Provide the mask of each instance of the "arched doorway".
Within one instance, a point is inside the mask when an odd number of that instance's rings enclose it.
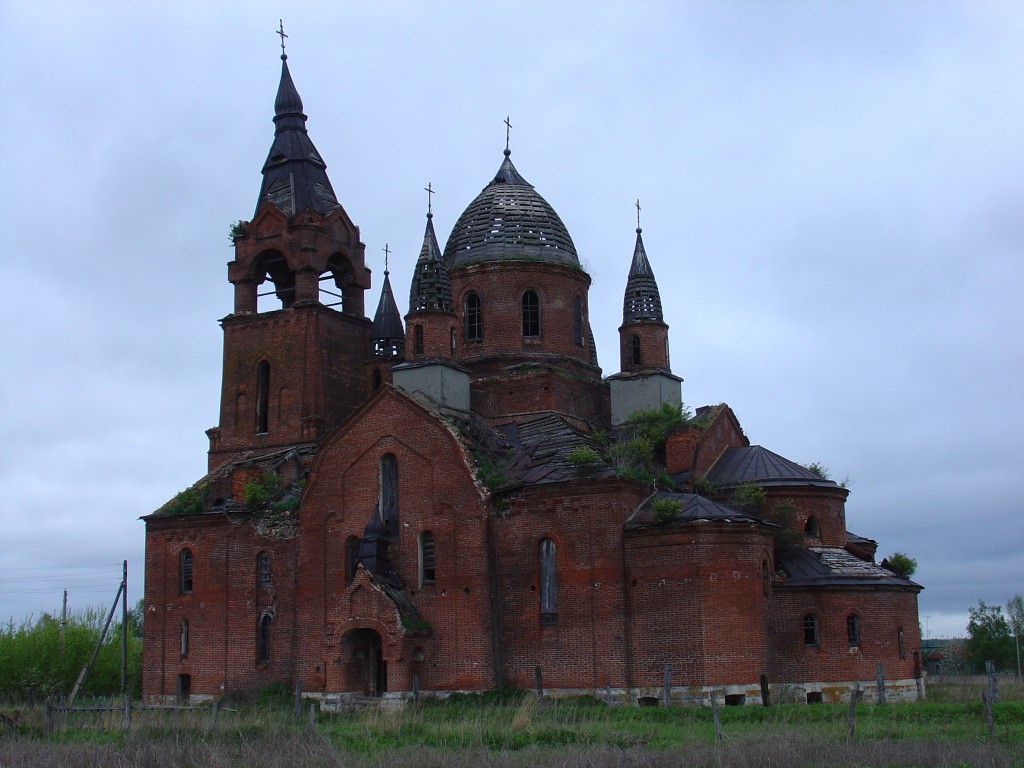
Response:
[[[360,692],[369,696],[381,696],[386,690],[387,677],[386,666],[382,652],[382,639],[378,632],[369,628],[359,628],[346,633],[342,642],[343,658],[347,660],[348,672],[348,684],[351,690]]]

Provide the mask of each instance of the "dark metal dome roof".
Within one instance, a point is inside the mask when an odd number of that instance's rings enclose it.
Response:
[[[624,296],[623,323],[645,321],[664,322],[660,293],[644,247],[641,234],[642,230],[638,227],[636,231],[637,235],[635,248]]]
[[[456,222],[445,248],[444,259],[449,268],[464,264],[494,261],[547,261],[579,267],[579,261],[570,235],[554,209],[517,171],[510,160],[510,152],[506,148],[504,160],[495,177],[468,206]]]

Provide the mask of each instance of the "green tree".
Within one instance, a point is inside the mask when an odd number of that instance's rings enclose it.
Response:
[[[969,636],[964,647],[968,661],[979,667],[984,665],[985,661],[991,660],[996,663],[998,669],[1008,669],[1013,667],[1014,646],[1010,631],[1010,627],[1000,605],[989,605],[979,599],[978,606],[969,609],[970,618],[967,627]]]
[[[1016,594],[1007,601],[1007,614],[1009,621],[1009,626],[1015,641],[1017,672],[1017,678],[1019,682],[1022,676],[1021,663],[1021,652],[1020,648],[1021,634],[1024,633],[1024,598],[1020,594]]]
[[[916,560],[901,552],[895,552],[883,561],[882,565],[886,568],[902,578],[909,579],[916,571],[918,565]]]

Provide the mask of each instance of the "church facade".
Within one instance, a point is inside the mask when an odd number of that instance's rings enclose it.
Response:
[[[917,600],[920,587],[875,563],[876,542],[849,532],[845,515],[846,487],[749,441],[729,405],[682,409],[681,379],[672,372],[660,293],[638,226],[625,284],[618,373],[603,377],[589,323],[589,277],[558,214],[515,168],[507,146],[496,174],[458,218],[442,250],[428,210],[421,252],[411,273],[409,312],[400,317],[387,269],[373,320],[365,316],[364,297],[371,284],[359,231],[333,193],[324,162],[307,134],[302,104],[283,55],[272,142],[253,219],[236,225],[228,278],[234,288],[234,309],[223,319],[224,353],[219,425],[211,429],[208,474],[145,519],[146,537],[143,694],[153,699],[211,698],[283,682],[330,706],[365,697],[399,698],[539,685],[550,695],[589,693],[625,704],[669,695],[675,703],[706,703],[713,692],[736,704],[775,700],[842,700],[855,685],[873,698],[880,664],[889,699],[923,697]]]

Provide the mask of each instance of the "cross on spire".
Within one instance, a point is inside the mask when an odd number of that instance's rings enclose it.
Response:
[[[637,231],[639,232],[641,228],[640,225],[640,217],[641,207],[639,199],[637,199],[635,205],[637,212]]]
[[[506,116],[504,123],[506,127],[506,145],[505,152],[508,153],[510,152],[509,144],[510,146],[510,128],[511,130],[510,116]]]
[[[384,248],[382,249],[385,254],[385,275],[389,274],[389,256],[390,252],[388,243],[386,243]]]
[[[432,216],[432,196],[434,192],[432,188],[432,184],[428,181],[428,186],[424,190],[428,192],[428,216]]]
[[[275,32],[281,37],[282,59],[286,59],[287,57],[285,51],[285,39],[289,36],[284,32],[283,25],[283,19],[279,19],[279,29]]]

